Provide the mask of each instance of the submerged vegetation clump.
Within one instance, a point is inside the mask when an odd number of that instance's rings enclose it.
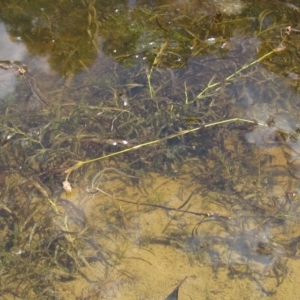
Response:
[[[140,256],[128,255],[133,247],[149,251],[149,245],[162,245],[177,249],[189,256],[191,265],[206,264],[217,274],[220,269],[227,269],[229,278],[246,278],[255,283],[263,294],[271,295],[276,292],[276,287],[283,283],[288,271],[287,260],[300,258],[299,199],[297,182],[299,178],[299,87],[298,28],[294,27],[300,9],[281,3],[271,9],[268,4],[261,3],[250,10],[246,0],[239,15],[227,15],[215,5],[203,3],[195,10],[193,2],[179,9],[174,5],[162,5],[155,8],[139,5],[131,9],[121,5],[99,9],[97,1],[82,1],[70,16],[62,6],[60,11],[69,25],[74,18],[82,20],[79,31],[82,36],[70,50],[69,38],[55,9],[31,10],[29,15],[38,18],[35,30],[41,32],[47,18],[49,37],[56,32],[58,41],[50,52],[48,40],[39,46],[36,53],[51,53],[50,62],[55,70],[67,76],[57,81],[39,71],[38,66],[5,60],[0,62],[1,74],[15,80],[16,89],[1,99],[0,106],[0,273],[1,277],[0,296],[18,299],[116,299],[119,287],[137,279],[122,263],[135,259],[151,266],[151,261]],[[159,193],[162,185],[157,183],[157,176],[177,182],[180,189],[179,204]],[[142,232],[143,222],[139,216],[146,217],[159,210],[166,212],[159,232]],[[82,277],[90,286],[71,295],[64,295],[61,283],[67,284]],[[11,26],[11,33],[27,37],[25,42],[29,49],[33,38]],[[13,19],[23,14],[14,10]],[[293,25],[286,20],[295,20]]]

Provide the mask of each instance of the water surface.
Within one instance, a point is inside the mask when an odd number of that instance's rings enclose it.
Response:
[[[1,299],[265,299],[293,299],[299,282],[299,169],[299,135],[300,131],[299,98],[299,16],[300,4],[296,1],[63,1],[0,1],[0,68],[0,224],[1,230],[0,253]],[[178,292],[171,294],[181,282]]]

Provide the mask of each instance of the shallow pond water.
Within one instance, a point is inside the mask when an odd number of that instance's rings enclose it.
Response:
[[[299,106],[300,58],[299,19],[300,3],[296,1],[132,1],[29,1],[8,0],[0,2],[0,148],[0,299],[69,299],[80,300],[103,299],[294,299],[299,284],[300,206],[299,189],[300,121]]]

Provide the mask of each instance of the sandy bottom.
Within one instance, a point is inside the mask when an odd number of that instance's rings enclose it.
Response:
[[[183,235],[187,240],[191,235],[194,226],[198,222],[200,217],[161,209],[148,208],[115,201],[100,193],[90,198],[86,203],[85,211],[90,221],[90,226],[94,226],[104,214],[98,214],[97,209],[105,202],[113,201],[114,205],[123,213],[123,226],[116,235],[101,245],[118,254],[114,266],[106,268],[103,264],[97,262],[81,269],[88,280],[77,273],[75,281],[56,284],[57,288],[64,295],[64,299],[85,300],[89,299],[160,300],[166,299],[183,279],[185,280],[180,287],[178,299],[183,300],[200,299],[295,299],[300,282],[300,260],[285,258],[287,269],[283,282],[278,286],[274,275],[271,270],[261,277],[256,275],[255,280],[246,276],[230,276],[230,268],[229,263],[233,258],[227,253],[221,250],[221,261],[213,263],[209,257],[199,249],[198,253],[189,251],[182,247]],[[144,197],[138,192],[129,188],[124,199],[174,207],[179,207],[183,202],[193,191],[193,187],[187,187],[186,178],[174,180],[161,176],[153,175],[152,182],[154,182],[152,196]],[[194,194],[187,210],[201,212],[213,212],[224,215],[228,215],[227,211],[215,203],[206,203],[199,194]],[[280,160],[280,154],[275,162],[277,165]],[[75,203],[83,200],[73,199]]]

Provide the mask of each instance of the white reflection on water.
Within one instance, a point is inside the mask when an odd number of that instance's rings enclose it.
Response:
[[[0,37],[1,41],[0,46],[0,60],[13,62],[16,61],[23,61],[27,53],[26,46],[19,41],[18,37],[16,37],[14,42],[7,32],[5,25],[0,21]],[[16,81],[12,70],[8,70],[0,69],[0,97],[2,98],[6,96],[7,94],[12,92],[15,88]]]

